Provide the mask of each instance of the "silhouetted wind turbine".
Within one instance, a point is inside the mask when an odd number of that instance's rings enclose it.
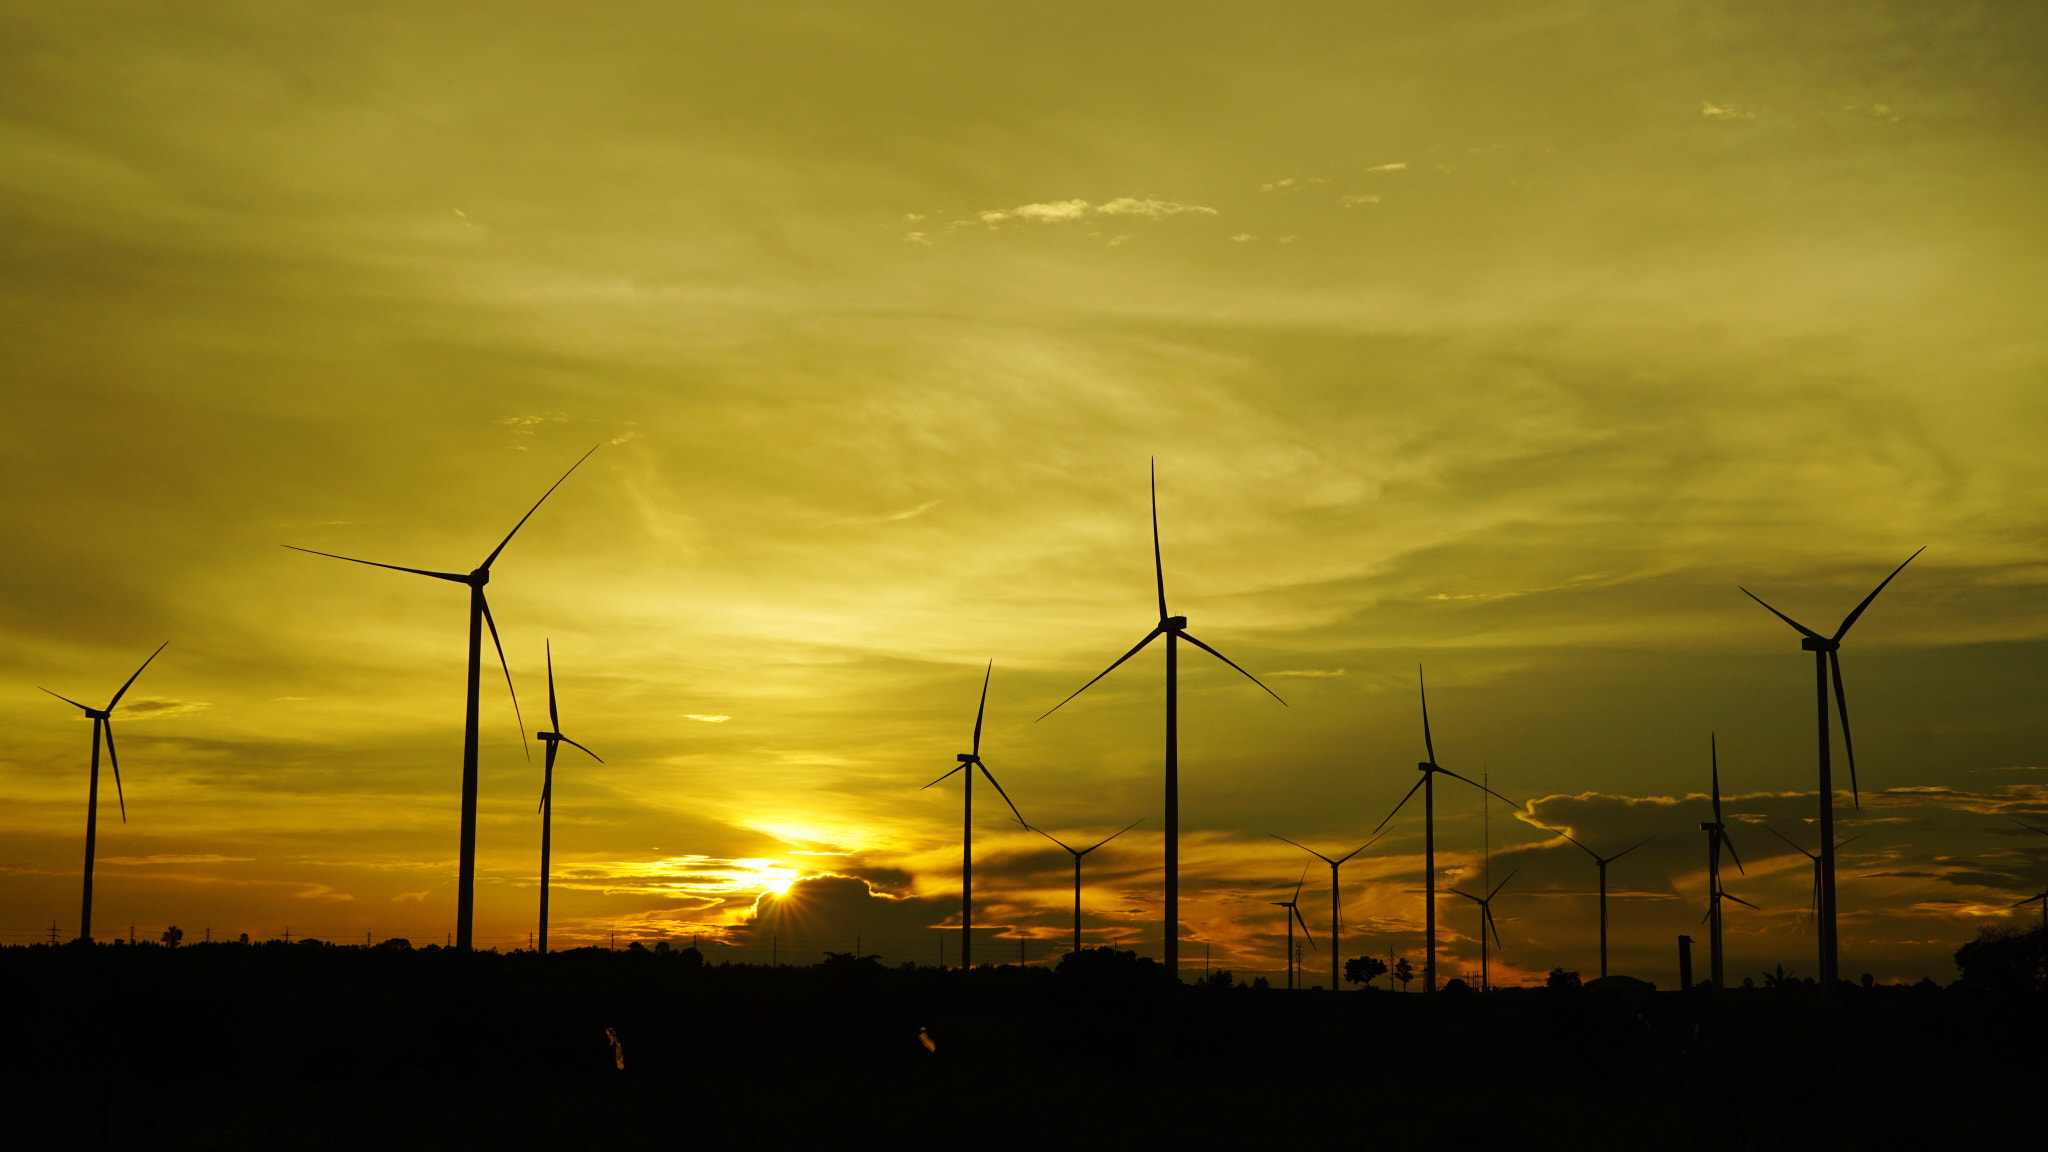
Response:
[[[294,550],[464,584],[470,589],[469,637],[459,859],[457,923],[453,947],[466,952],[471,948],[474,895],[476,815],[478,776],[478,718],[482,628],[488,626],[503,667],[524,746],[526,736],[501,643],[485,597],[484,588],[491,578],[491,566],[516,534],[549,495],[596,449],[595,445],[552,485],[474,571],[464,574],[409,568],[285,545]]]
[[[1179,856],[1177,660],[1177,642],[1183,639],[1229,665],[1285,706],[1286,702],[1248,672],[1186,631],[1187,617],[1169,615],[1164,588],[1157,512],[1155,463],[1151,483],[1151,507],[1159,622],[1143,639],[1101,673],[1039,718],[1049,716],[1161,636],[1165,636],[1165,802],[1163,944],[1164,967],[1169,977],[1178,982],[1178,868]]]
[[[43,688],[45,692],[81,710],[93,723],[82,896],[80,940],[91,941],[92,890],[96,845],[96,818],[101,740],[103,732],[108,758],[113,772],[122,819],[125,824],[125,796],[121,784],[111,722],[112,711],[142,672],[167,645],[168,640],[153,652],[112,697],[104,709],[96,709]]]
[[[1647,837],[1612,856],[1603,858],[1583,843],[1566,833],[1559,831],[1559,835],[1588,853],[1596,864],[1599,880],[1600,964],[1600,974],[1603,979],[1608,975],[1608,931],[1606,866],[1649,842],[1655,836]]]
[[[1801,649],[1815,654],[1818,733],[1818,797],[1822,885],[1820,919],[1820,983],[1824,993],[1831,994],[1839,978],[1832,777],[1829,744],[1828,687],[1831,677],[1841,724],[1844,748],[1850,771],[1854,804],[1860,808],[1860,797],[1839,660],[1839,647],[1846,633],[1885,586],[1925,548],[1909,556],[1846,616],[1832,637],[1824,637],[1787,616],[1743,587],[1742,591],[1801,634]]]
[[[1339,890],[1339,869],[1343,863],[1354,857],[1381,838],[1377,836],[1341,858],[1333,859],[1288,838],[1272,834],[1275,838],[1302,849],[1329,864],[1332,872],[1332,991],[1340,989],[1341,928]]]
[[[1753,904],[1723,892],[1720,881],[1720,853],[1724,846],[1740,871],[1744,871],[1723,823],[1721,800],[1719,789],[1716,735],[1710,732],[1710,759],[1712,767],[1712,792],[1711,797],[1713,820],[1699,825],[1708,835],[1710,906],[1706,919],[1710,925],[1710,958],[1711,980],[1716,990],[1724,986],[1723,948],[1720,900],[1725,897],[1754,908]]]
[[[963,970],[971,969],[971,944],[972,802],[974,769],[978,768],[1011,808],[1018,823],[1024,823],[1022,815],[979,757],[979,749],[988,685],[992,672],[992,659],[987,668],[973,732],[971,753],[956,754],[956,767],[924,787],[928,789],[958,773],[965,772],[963,799],[962,927],[961,966]]]
[[[1418,666],[1418,678],[1427,760],[1416,765],[1423,775],[1374,831],[1378,834],[1420,789],[1425,796],[1426,948],[1424,971],[1426,993],[1436,992],[1436,870],[1434,865],[1433,776],[1440,773],[1465,782],[1521,810],[1522,806],[1481,784],[1470,780],[1435,763],[1422,669]]]
[[[1288,910],[1287,927],[1288,934],[1287,949],[1288,975],[1288,986],[1290,990],[1297,988],[1295,952],[1293,940],[1293,930],[1296,923],[1300,923],[1303,935],[1311,947],[1314,947],[1312,937],[1306,924],[1299,911],[1298,904],[1300,889],[1305,881],[1306,867],[1292,898],[1284,902],[1269,902]]]
[[[1081,949],[1081,863],[1083,857],[1120,836],[1142,822],[1142,817],[1100,841],[1084,849],[1076,849],[1046,832],[1019,820],[1023,826],[1047,838],[1072,854],[1074,862],[1074,937],[1073,952],[1078,953]]]
[[[551,730],[535,734],[545,743],[544,768],[544,784],[540,802],[540,811],[543,816],[538,944],[538,953],[547,954],[551,838],[552,778],[560,744],[567,744],[585,752],[598,762],[603,762],[595,753],[561,733],[555,686],[552,671],[551,642],[547,642],[548,708]]]
[[[1450,891],[1474,902],[1479,906],[1482,916],[1481,930],[1480,934],[1482,970],[1482,991],[1490,989],[1486,937],[1489,928],[1493,933],[1495,944],[1500,945],[1500,938],[1491,907],[1492,901],[1520,869],[1515,869],[1483,899],[1455,888]]]
[[[1813,866],[1813,888],[1810,907],[1812,919],[1818,936],[1819,905],[1821,888],[1820,857],[1815,853],[1805,850],[1771,826],[1765,825],[1766,830],[1775,835],[1800,854],[1807,857]],[[1867,831],[1837,842],[1838,849],[1868,835]]]

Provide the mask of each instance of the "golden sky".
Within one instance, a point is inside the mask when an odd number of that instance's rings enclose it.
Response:
[[[984,755],[1029,817],[1072,841],[1148,821],[1088,861],[1094,938],[1158,950],[1160,662],[1150,651],[1045,722],[1032,721],[1152,626],[1146,463],[1156,457],[1168,593],[1193,630],[1286,696],[1285,709],[1206,657],[1183,662],[1183,905],[1196,948],[1239,970],[1278,969],[1284,900],[1308,859],[1271,832],[1340,853],[1358,845],[1415,778],[1415,666],[1428,664],[1439,756],[1605,851],[1659,835],[1614,869],[1615,968],[1669,983],[1678,932],[1701,938],[1708,731],[1747,873],[1728,877],[1730,970],[1812,969],[1807,864],[1753,822],[1813,841],[1811,663],[1737,583],[1824,631],[1909,552],[1927,545],[1844,646],[1865,805],[1844,822],[1843,972],[1949,978],[1952,948],[2048,882],[2048,843],[1999,817],[2048,822],[2038,687],[2048,659],[2043,178],[2047,18],[2032,4],[1883,4],[1061,5],[302,4],[0,4],[0,311],[7,345],[0,514],[0,934],[19,942],[76,919],[89,725],[35,687],[97,703],[168,639],[118,716],[130,821],[102,808],[95,927],[439,940],[452,926],[465,608],[461,589],[283,550],[284,543],[425,569],[468,570],[579,452],[604,444],[505,551],[490,589],[531,733],[544,715],[543,639],[553,642],[565,729],[606,761],[564,760],[556,797],[556,941],[725,935],[753,956],[756,897],[793,884],[782,939],[930,961],[958,890],[958,786],[917,791],[966,748],[983,662],[995,660]],[[478,941],[522,946],[534,920],[539,773],[486,671]],[[1497,806],[1494,869],[1522,868],[1497,909],[1512,971],[1597,967],[1585,857]],[[980,789],[984,920],[1052,955],[1068,926],[1069,858],[1002,819]],[[1406,815],[1345,873],[1350,946],[1417,951],[1420,824]],[[1478,793],[1440,793],[1441,860],[1455,877],[1479,867]],[[1449,899],[1447,976],[1476,954],[1474,913]],[[1302,905],[1322,941],[1328,873],[1316,863]]]

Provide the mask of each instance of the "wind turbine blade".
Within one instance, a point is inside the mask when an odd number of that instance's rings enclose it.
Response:
[[[118,703],[142,672],[167,645],[167,641],[151,654],[113,697],[107,706],[107,711],[111,711]]]
[[[1001,785],[995,778],[984,763],[977,760],[975,765],[980,767],[983,775],[998,792],[1012,810],[1014,816],[1021,822],[1022,818],[1021,813]]]
[[[961,762],[942,776],[922,787],[918,790],[926,790],[947,779],[952,775],[961,771],[969,766],[966,762]]]
[[[89,713],[93,711],[91,708],[54,692],[46,688],[42,688],[38,685],[39,689],[67,703],[79,708],[83,711]]]
[[[1486,786],[1447,769],[1436,769],[1444,774],[1467,783],[1501,800],[1518,810],[1523,810],[1523,805],[1510,799]]]
[[[1765,824],[1762,829],[1779,838],[1792,847],[1792,851],[1801,855],[1807,859],[1815,859],[1815,855],[1813,855],[1792,842],[1792,836],[1788,836],[1776,828],[1772,828],[1769,824]]]
[[[1816,858],[1813,853],[1808,852],[1772,827],[1766,824],[1764,828],[1794,849],[1811,860]]]
[[[1478,897],[1472,895],[1461,890],[1453,888],[1448,891],[1454,894],[1459,895],[1483,906],[1486,902]]]
[[[1651,837],[1647,837],[1612,857],[1608,857],[1607,863],[1611,863],[1646,844],[1651,840],[1655,839],[1654,833]]]
[[[1410,790],[1388,815],[1374,830],[1376,834],[1388,823],[1427,781],[1427,773],[1423,773]]]
[[[1559,829],[1550,829],[1558,835],[1573,844],[1579,847],[1595,860],[1597,864],[1605,864],[1596,853],[1582,842]]]
[[[436,578],[459,583],[468,583],[470,578],[466,575],[396,566],[302,548],[290,545],[281,545],[289,549],[331,558]]]
[[[565,481],[588,456],[596,451],[599,446],[595,445],[581,457],[543,494],[500,543],[478,567],[483,570],[488,570],[513,537],[530,517],[561,483]]]
[[[1418,664],[1418,685],[1420,696],[1427,759],[1433,766],[1435,762],[1432,737],[1426,698],[1426,685],[1422,666]]]
[[[602,758],[584,746],[564,736],[565,737],[559,737],[561,742],[568,744],[580,750],[584,751],[599,763],[603,763]]]
[[[526,760],[531,761],[530,747],[509,671],[509,665],[506,659],[495,624],[486,599],[479,593],[479,602],[484,620],[488,627],[495,647],[499,656],[518,724],[522,741],[522,747]]]
[[[1833,638],[1838,642],[1842,639],[1853,624],[1876,597],[1912,560],[1926,550],[1924,546],[1905,560],[1873,590],[1843,621]]]
[[[1359,847],[1343,857],[1331,862],[1333,866],[1338,866],[1354,857],[1377,841],[1381,837],[1376,836]]]
[[[1193,636],[1183,629],[1178,631],[1179,636],[1214,656],[1242,674],[1284,706],[1288,706],[1285,701],[1251,674],[1214,649]]]
[[[2014,903],[2008,906],[2013,908],[2021,907],[2027,904],[2048,899],[2048,891]]]
[[[1849,844],[1866,837],[1871,834],[1871,830],[1867,830],[1842,840],[1838,840],[1836,844],[1837,850]]]
[[[536,811],[540,812],[546,809],[551,791],[551,782],[544,785]]]
[[[1024,827],[1043,836],[1076,856],[1085,855],[1084,851],[1078,851],[1052,835],[1034,826],[1024,823],[1020,820]]]
[[[1492,899],[1500,892],[1520,869],[1516,868],[1494,888],[1487,898],[1489,906]]]
[[[990,678],[992,674],[992,659],[985,670],[985,676],[972,737],[972,752],[977,755],[982,731],[986,700]]]
[[[551,729],[559,733],[561,727],[557,710],[556,691],[552,671],[551,648],[551,641],[543,641],[546,645],[547,666],[548,712],[550,719]]]
[[[1845,694],[1837,650],[1830,650],[1827,654],[1833,681],[1834,690],[1843,737],[1844,750],[1851,776],[1852,788],[1852,799],[1856,807],[1860,808],[1860,789],[1857,782],[1857,776]]]
[[[1112,835],[1081,851],[1081,856],[1092,851],[1117,838],[1143,822],[1144,818],[1139,818]]]
[[[1757,906],[1739,897],[1733,895],[1724,891],[1720,894],[1723,898],[1728,899],[1752,908],[1754,910],[1760,910]]]
[[[1041,721],[1062,707],[1140,651],[1155,638],[1163,633],[1163,629],[1155,628],[1125,654],[1075,692],[1036,719]]]
[[[2048,835],[2048,831],[2009,816],[2006,818],[2024,828],[2046,835]]]
[[[1339,863],[1318,852],[1288,838],[1274,834],[1268,834],[1273,838],[1277,839],[1306,851],[1327,863],[1335,864]]]
[[[1740,872],[1746,875],[1746,871],[1743,867],[1735,848],[1724,827],[1718,833],[1722,847],[1726,849]]]
[[[1305,865],[1302,875],[1298,880],[1292,900],[1298,903],[1299,893],[1304,883],[1307,869]]]
[[[1299,911],[1298,907],[1290,905],[1289,910],[1300,927],[1307,942],[1312,949],[1316,947],[1306,922]]]
[[[1722,813],[1718,777],[1717,734],[1710,732],[1710,760],[1712,768],[1712,808],[1716,825],[1722,823]]]
[[[1162,622],[1169,618],[1163,583],[1163,561],[1161,556],[1157,509],[1156,484],[1156,457],[1150,461],[1150,481],[1152,532],[1154,539],[1155,561],[1155,570],[1160,618]]]
[[[1489,902],[1483,909],[1484,928],[1491,928],[1496,948],[1504,948],[1498,929],[1496,921]]]
[[[1739,588],[1743,592],[1803,635],[1817,640],[1822,638],[1819,634],[1795,621],[1744,588]]]
[[[110,719],[100,718],[96,722],[102,725],[104,729],[109,759],[117,790],[122,822],[126,824],[125,805],[125,797],[118,765],[118,759]]]

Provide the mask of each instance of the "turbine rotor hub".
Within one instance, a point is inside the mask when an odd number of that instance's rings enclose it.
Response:
[[[479,568],[471,572],[467,582],[474,587],[481,587],[488,584],[490,577],[489,568]]]
[[[1831,639],[1814,637],[1807,637],[1802,639],[1801,645],[1802,650],[1818,652],[1832,652],[1839,650],[1839,642]]]
[[[959,763],[966,764],[978,763],[978,757],[972,753],[964,753],[960,754],[956,754],[956,759]]]
[[[110,711],[93,709],[89,708],[84,710],[87,717],[98,720],[109,720],[111,715]]]

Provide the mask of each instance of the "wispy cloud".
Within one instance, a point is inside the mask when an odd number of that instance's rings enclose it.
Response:
[[[1215,208],[1152,198],[1120,197],[1098,204],[1082,199],[1074,199],[1026,204],[1007,209],[985,210],[976,214],[976,219],[985,225],[994,226],[1017,221],[1044,223],[1059,223],[1077,221],[1092,216],[1138,216],[1153,219],[1185,214],[1214,216],[1219,214]]]
[[[686,714],[685,718],[705,723],[718,724],[726,722],[732,718],[728,715],[716,714]]]
[[[206,864],[251,862],[254,858],[211,854],[157,854],[140,857],[100,857],[98,863],[110,865]]]

